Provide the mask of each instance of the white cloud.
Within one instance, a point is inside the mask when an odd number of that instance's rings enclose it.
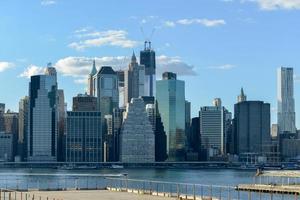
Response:
[[[229,70],[234,68],[237,66],[230,64],[223,64],[225,65],[211,66],[207,68],[212,69],[225,70]]]
[[[2,72],[15,66],[13,63],[9,62],[1,62],[0,60],[0,72]]]
[[[197,75],[197,74],[194,68],[195,68],[194,66],[186,63],[179,57],[170,57],[165,55],[161,55],[156,57],[157,65],[157,73],[159,77],[163,72],[170,71],[176,73],[180,76],[192,76]]]
[[[27,67],[24,71],[24,72],[19,75],[19,77],[23,77],[30,78],[30,77],[35,75],[44,74],[45,68],[34,65],[31,65]]]
[[[257,3],[262,10],[274,10],[283,9],[287,10],[300,9],[300,0],[241,0],[241,2],[250,2]]]
[[[107,46],[115,46],[125,48],[132,48],[138,45],[140,43],[137,41],[131,40],[127,38],[128,33],[126,31],[122,30],[118,30],[98,31],[89,31],[86,29],[83,29],[75,31],[75,36],[81,40],[74,42],[68,45],[68,46],[77,50],[83,50],[87,48],[94,47],[98,47],[106,45]]]
[[[41,3],[42,6],[47,6],[52,5],[57,3],[56,0],[42,0]]]
[[[164,25],[168,27],[175,27],[176,25],[176,23],[172,21],[164,21]]]
[[[183,19],[177,20],[176,24],[187,25],[198,24],[208,27],[212,27],[224,25],[226,24],[225,20],[221,19],[214,19],[212,20],[204,18],[202,19],[196,18],[192,18],[194,19]]]

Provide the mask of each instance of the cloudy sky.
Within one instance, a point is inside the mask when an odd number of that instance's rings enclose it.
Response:
[[[212,99],[216,97],[222,98],[223,104],[232,111],[241,87],[245,90],[249,100],[261,100],[271,103],[272,111],[272,122],[276,121],[276,69],[281,66],[295,67],[295,95],[298,127],[300,127],[300,31],[300,0],[191,0],[187,1],[161,0],[144,1],[132,0],[113,0],[107,1],[87,0],[1,0],[0,5],[0,102],[7,103],[7,108],[17,111],[19,99],[28,94],[28,79],[31,75],[41,73],[48,62],[52,62],[59,72],[59,87],[65,90],[66,98],[70,108],[72,96],[85,91],[86,85],[86,77],[91,67],[92,59],[96,60],[98,69],[101,65],[112,65],[116,70],[128,66],[128,60],[134,50],[138,56],[145,39],[150,39],[157,54],[157,73],[159,79],[163,71],[173,71],[179,74],[179,79],[186,80],[186,99],[192,102],[193,116],[195,116],[201,106],[211,105]]]

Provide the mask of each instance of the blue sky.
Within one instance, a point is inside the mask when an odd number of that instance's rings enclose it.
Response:
[[[158,69],[158,77],[163,70],[178,72],[179,78],[186,81],[186,98],[192,102],[192,112],[194,117],[201,106],[210,105],[213,98],[220,97],[227,108],[231,111],[242,86],[249,100],[261,100],[271,103],[272,111],[272,122],[276,121],[276,69],[281,66],[294,67],[295,75],[295,95],[298,129],[300,125],[300,86],[300,62],[299,58],[300,46],[300,0],[195,0],[185,1],[163,0],[141,1],[133,0],[111,1],[87,0],[1,0],[0,5],[0,87],[1,94],[0,101],[6,103],[7,107],[17,111],[19,99],[28,94],[28,76],[39,73],[48,62],[52,62],[59,72],[59,88],[64,89],[69,108],[72,96],[84,92],[86,86],[84,82],[86,75],[89,71],[92,59],[96,59],[98,68],[103,64],[109,64],[117,68],[122,68],[126,67],[133,50],[138,53],[143,47],[143,41],[150,37],[157,55]]]

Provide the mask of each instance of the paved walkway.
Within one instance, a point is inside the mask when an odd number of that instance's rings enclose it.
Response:
[[[83,191],[35,191],[31,193],[34,194],[36,198],[34,199],[39,199],[40,195],[42,200],[47,198],[47,197],[51,200],[55,199],[56,200],[175,200],[176,198],[163,197],[147,195],[141,195],[130,193],[122,192],[118,192],[103,190],[87,190]]]

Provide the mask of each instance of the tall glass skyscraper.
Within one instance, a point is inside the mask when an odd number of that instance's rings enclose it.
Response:
[[[29,88],[29,129],[27,138],[28,150],[28,161],[57,161],[57,144],[58,124],[57,95],[57,80],[56,71],[54,67],[48,66],[46,70],[45,75],[36,75],[31,77]]]
[[[118,76],[116,72],[109,66],[102,66],[98,73],[94,76],[94,81],[95,85],[94,86],[96,90],[95,92],[97,99],[97,105],[99,110],[100,110],[102,117],[103,117],[108,114],[112,114],[113,108],[117,108],[119,105],[119,101],[118,80]]]
[[[155,87],[156,81],[156,67],[155,52],[151,47],[151,42],[149,41],[145,41],[144,50],[140,51],[140,64],[145,66],[145,96],[155,96],[156,91],[156,85]]]
[[[295,109],[294,90],[293,69],[294,68],[288,68],[282,67],[278,69],[277,91],[278,97],[277,95],[278,105],[278,132],[279,134],[286,133],[296,133],[295,118]]]
[[[167,148],[168,160],[173,161],[179,161],[184,160],[185,154],[185,141],[186,143],[185,134],[185,85],[184,81],[177,80],[175,73],[165,72],[162,80],[157,81],[157,91],[156,95],[159,109],[167,137]]]

